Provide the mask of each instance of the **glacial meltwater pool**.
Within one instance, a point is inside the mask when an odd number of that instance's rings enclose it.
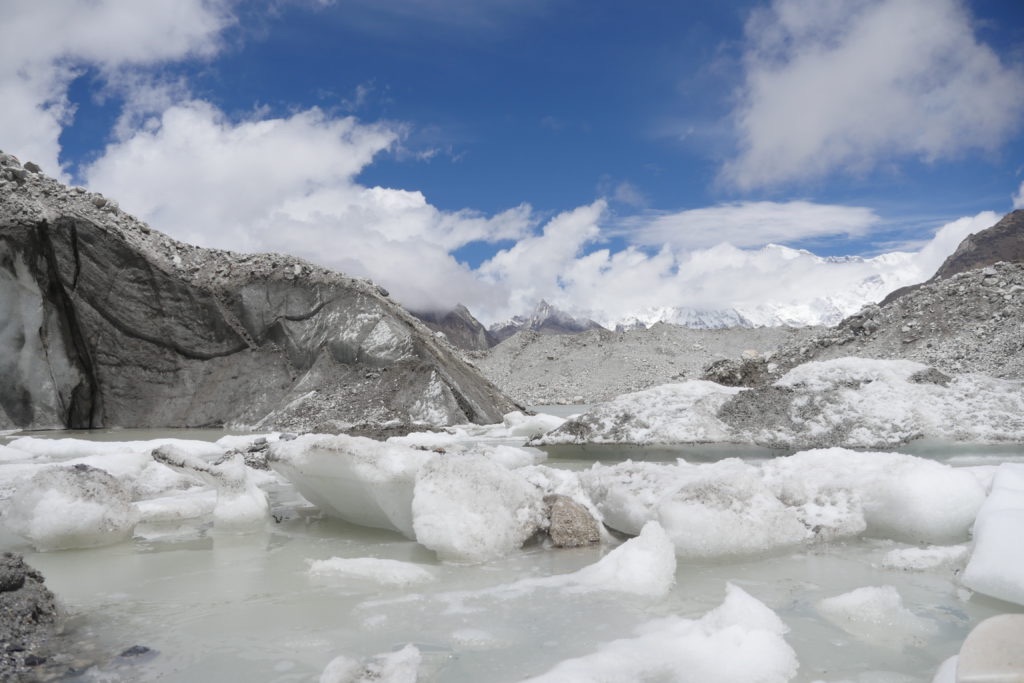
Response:
[[[942,662],[956,653],[969,630],[986,617],[1024,609],[965,589],[956,581],[964,561],[953,558],[923,570],[893,560],[893,552],[918,545],[875,537],[811,543],[750,557],[699,561],[680,557],[668,596],[654,598],[607,589],[583,591],[526,579],[568,574],[595,563],[612,550],[613,544],[558,550],[534,542],[508,557],[475,565],[441,564],[432,551],[393,532],[360,527],[324,517],[283,480],[266,484],[274,519],[259,529],[237,534],[212,528],[210,516],[138,524],[131,540],[99,548],[39,552],[0,525],[0,550],[23,552],[28,563],[39,569],[69,615],[63,641],[74,657],[44,672],[58,681],[317,681],[339,654],[359,661],[414,645],[421,659],[416,680],[455,683],[511,682],[545,674],[564,661],[583,657],[573,680],[622,680],[614,672],[623,658],[660,658],[666,650],[692,653],[688,670],[652,667],[644,681],[692,681],[778,680],[877,683],[929,682]],[[976,448],[931,443],[922,452],[945,463],[985,471],[1006,461],[1024,462],[1024,447]],[[312,562],[336,557],[396,560],[426,569],[425,578],[396,575],[357,576],[310,572]],[[737,587],[776,614],[788,630],[782,636],[800,664],[794,676],[780,675],[779,649],[760,625],[767,618],[745,602],[723,611],[729,586]],[[169,437],[215,441],[224,431],[126,431],[29,436],[127,442]],[[0,459],[0,498],[8,498],[19,480],[40,464],[82,457],[89,448],[79,443],[64,456]],[[594,458],[593,449],[562,450],[542,463],[548,467],[581,470]],[[623,449],[618,457],[659,460],[687,457],[686,450]],[[732,449],[722,456],[765,460],[761,449]],[[150,649],[137,656],[117,656],[134,645]],[[597,459],[606,464],[617,459],[607,446]],[[837,603],[829,599],[852,594],[865,599]],[[210,496],[198,487],[181,496]],[[1,445],[26,433],[0,438]]]

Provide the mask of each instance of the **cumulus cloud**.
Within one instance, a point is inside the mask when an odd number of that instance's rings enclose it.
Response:
[[[704,248],[723,242],[742,247],[758,246],[773,242],[788,242],[817,237],[840,235],[857,236],[865,234],[881,220],[873,210],[863,207],[820,204],[804,201],[778,202],[754,202],[746,201],[670,213],[649,213],[623,221],[632,239],[643,245],[660,245],[665,244],[684,249]]]
[[[74,105],[67,98],[68,87],[87,65],[107,75],[124,68],[152,65],[189,56],[209,56],[217,51],[222,30],[233,21],[226,10],[226,1],[210,0],[71,0],[57,3],[32,0],[7,0],[3,7],[3,20],[0,24],[0,129],[4,132],[4,149],[26,160],[34,160],[52,173],[63,176],[59,162],[59,135],[74,114]]]
[[[746,27],[745,81],[735,115],[740,154],[723,168],[722,177],[740,190],[819,178],[833,172],[864,172],[886,162],[910,157],[930,162],[956,156],[975,149],[994,149],[1019,127],[1024,106],[1024,74],[1020,68],[1003,64],[993,50],[976,39],[965,5],[957,0],[863,0],[856,2],[819,2],[815,0],[775,0],[769,8],[752,13]]]
[[[203,246],[240,250],[290,253],[354,275],[370,277],[392,289],[398,298],[413,308],[429,308],[463,299],[467,305],[490,303],[495,295],[450,254],[469,242],[513,240],[526,236],[533,227],[532,212],[526,204],[489,217],[472,211],[443,212],[429,204],[421,192],[359,185],[354,178],[379,154],[395,145],[402,130],[386,124],[364,124],[351,117],[334,118],[313,107],[284,118],[255,117],[235,122],[207,102],[192,100],[166,108],[158,117],[143,118],[134,131],[126,131],[83,171],[89,186],[117,198],[122,207],[176,237]]]
[[[1016,194],[1012,196],[1013,208],[1016,209],[1024,209],[1024,182],[1022,182]]]
[[[1000,216],[989,211],[976,216],[959,219],[942,226],[920,250],[888,253],[871,258],[823,258],[806,251],[774,245],[745,249],[725,243],[701,249],[677,250],[666,244],[651,254],[633,246],[619,251],[600,249],[587,253],[572,250],[571,242],[561,244],[560,258],[553,258],[545,267],[561,273],[561,277],[519,280],[516,291],[547,300],[557,306],[589,316],[609,326],[633,318],[648,323],[658,320],[685,321],[690,314],[734,310],[755,324],[800,324],[823,319],[834,322],[857,311],[865,301],[878,301],[893,289],[927,280],[964,237],[994,224]],[[565,231],[575,237],[579,246],[596,238],[594,230]],[[533,250],[543,250],[545,236],[534,239]],[[600,221],[602,216],[588,213],[584,222]]]

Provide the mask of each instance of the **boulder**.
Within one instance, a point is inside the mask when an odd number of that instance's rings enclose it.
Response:
[[[4,552],[0,557],[0,680],[34,680],[30,673],[32,669],[46,662],[45,644],[59,630],[59,617],[53,594],[45,587],[43,576],[33,568],[25,564],[21,556]]]
[[[194,427],[232,425],[304,431],[328,420],[354,424],[423,424],[494,423],[517,406],[379,288],[368,281],[350,278],[289,256],[249,255],[200,248],[177,242],[116,209],[116,203],[95,194],[72,190],[40,173],[11,175],[24,170],[13,156],[3,154],[0,172],[19,181],[0,183],[0,386],[0,428]]]
[[[583,546],[600,542],[600,534],[598,523],[585,507],[567,496],[555,494],[544,497],[543,501],[547,508],[547,515],[549,522],[547,531],[553,545],[560,548]]]

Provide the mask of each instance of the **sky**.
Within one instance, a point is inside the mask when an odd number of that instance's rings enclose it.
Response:
[[[463,302],[487,324],[526,312],[541,299],[605,323],[654,316],[667,308],[752,311],[838,299],[856,289],[873,294],[927,278],[967,233],[982,229],[1024,202],[1024,4],[1016,0],[744,0],[714,3],[587,0],[280,0],[247,3],[230,0],[3,0],[0,11],[0,149],[40,164],[46,173],[113,198],[124,208],[177,239],[209,247],[290,253],[381,284],[410,309],[442,310]]]

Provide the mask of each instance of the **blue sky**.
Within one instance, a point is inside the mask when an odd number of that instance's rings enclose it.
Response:
[[[1015,1],[889,0],[696,3],[645,0],[629,3],[569,0],[358,0],[239,3],[226,0],[78,1],[51,3],[10,0],[0,35],[7,65],[0,72],[0,91],[9,105],[0,115],[0,148],[42,163],[45,171],[119,199],[123,207],[177,238],[209,246],[290,252],[381,282],[412,307],[445,307],[461,299],[486,319],[500,319],[545,298],[576,311],[618,320],[642,309],[756,307],[769,300],[804,306],[808,282],[827,283],[841,293],[876,275],[892,286],[929,276],[941,254],[970,230],[1024,202],[1024,4]],[[835,268],[761,248],[776,242],[827,255],[874,255],[898,249],[918,253],[942,228],[964,217],[928,255],[834,276]]]

